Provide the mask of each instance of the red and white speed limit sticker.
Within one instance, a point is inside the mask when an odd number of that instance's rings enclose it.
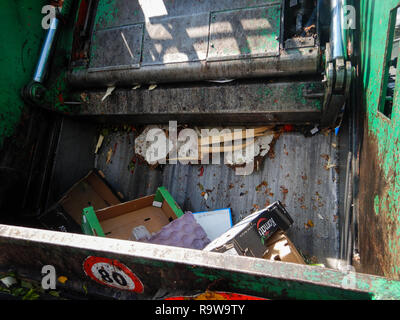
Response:
[[[95,281],[101,284],[106,285],[111,287],[135,292],[142,293],[144,289],[143,285],[139,278],[127,267],[118,261],[106,258],[90,256],[84,261],[83,267],[86,274],[88,276]]]

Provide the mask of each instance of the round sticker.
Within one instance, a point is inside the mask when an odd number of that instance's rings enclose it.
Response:
[[[111,287],[135,292],[142,293],[144,288],[142,283],[136,275],[127,267],[118,261],[106,258],[97,257],[89,256],[84,262],[83,268],[84,267],[85,274],[95,281],[101,284],[106,285]]]

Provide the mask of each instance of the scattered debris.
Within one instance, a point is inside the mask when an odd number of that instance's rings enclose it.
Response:
[[[268,187],[268,183],[266,181],[262,181],[258,186],[257,185],[255,189],[257,192],[261,191],[262,187],[265,186],[263,187]]]
[[[115,89],[116,87],[114,86],[112,87],[107,88],[107,90],[101,101],[103,101],[109,96],[110,96]]]
[[[67,282],[68,278],[64,276],[60,276],[57,278],[58,282],[59,282],[63,284],[65,284]]]
[[[81,101],[82,100],[84,102],[88,102],[89,99],[87,93],[83,92],[80,94]]]
[[[310,130],[310,132],[313,136],[314,135],[319,132],[319,129],[316,125],[314,128]]]
[[[326,160],[326,161],[330,161],[330,156],[327,154],[322,154],[321,157],[322,158]]]
[[[289,193],[288,192],[288,189],[287,189],[283,186],[280,187],[282,193],[285,194]]]
[[[307,223],[304,224],[304,225],[306,229],[313,228],[314,226],[314,224],[312,220],[308,220]]]
[[[109,164],[111,162],[111,158],[113,154],[113,150],[111,147],[107,153],[106,163]]]
[[[201,168],[200,168],[198,177],[202,177],[204,173],[204,168],[202,165]]]
[[[328,164],[324,166],[325,170],[329,170],[333,168],[337,168],[337,165],[333,164],[332,165],[329,161]]]
[[[104,137],[101,133],[100,135],[96,146],[95,153],[96,154],[97,154],[99,149],[100,149],[101,146],[104,140]]]
[[[9,288],[15,284],[17,284],[17,280],[13,277],[9,276],[7,276],[1,279],[0,280],[7,288]]]

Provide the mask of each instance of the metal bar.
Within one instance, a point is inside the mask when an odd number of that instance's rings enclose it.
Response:
[[[346,43],[343,30],[343,14],[344,0],[331,0],[331,8],[332,16],[330,40],[331,45],[332,49],[332,61],[338,58],[342,58],[347,59],[347,52]]]
[[[59,22],[58,18],[54,18],[51,23],[50,27],[47,33],[45,41],[42,48],[40,56],[34,75],[33,80],[36,82],[43,83],[47,70],[51,54],[52,49],[54,45],[56,39],[56,35],[58,30]]]
[[[272,76],[283,76],[303,74],[314,74],[318,72],[320,54],[318,48],[298,48],[293,50],[287,50],[277,57],[225,61],[209,62],[200,61],[196,62],[180,63],[174,63],[163,65],[143,66],[139,69],[111,70],[96,72],[90,72],[87,70],[78,69],[72,70],[69,75],[69,82],[74,86],[81,87],[104,87],[109,85],[130,86],[135,83],[167,83],[185,81],[218,80],[223,78],[228,79],[253,78]]]

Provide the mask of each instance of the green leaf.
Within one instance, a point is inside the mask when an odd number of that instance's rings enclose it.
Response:
[[[36,293],[35,293],[34,289],[30,289],[25,295],[22,299],[23,300],[37,300],[40,296]]]
[[[55,291],[50,291],[49,294],[55,297],[60,297],[59,292]]]

